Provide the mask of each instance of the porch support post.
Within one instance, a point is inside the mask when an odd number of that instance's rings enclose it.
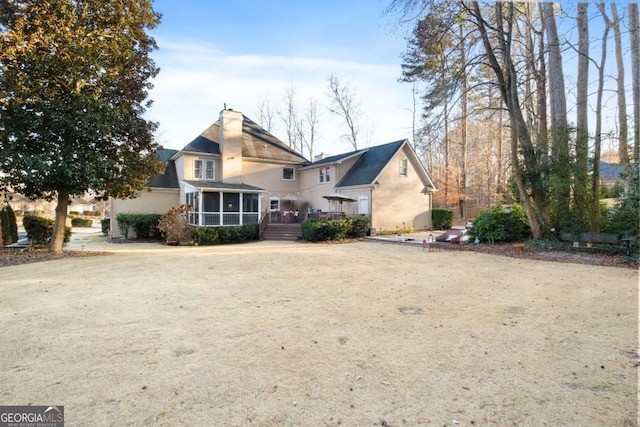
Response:
[[[223,195],[224,194],[221,190],[219,193],[220,202],[219,200],[220,212],[220,226],[223,226],[224,224],[224,216],[223,211],[224,213],[224,205],[223,200],[224,202]]]
[[[242,225],[243,225],[243,208],[244,210],[243,203],[243,194],[245,193],[240,192],[239,195],[239,224]]]
[[[203,226],[203,213],[202,215],[203,209],[203,195],[204,193],[202,189],[198,189],[198,224],[199,226]]]

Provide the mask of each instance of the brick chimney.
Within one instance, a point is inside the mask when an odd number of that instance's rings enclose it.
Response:
[[[242,113],[228,109],[223,109],[220,114],[220,126],[219,141],[221,152],[221,181],[225,183],[242,184],[242,137],[243,117]]]

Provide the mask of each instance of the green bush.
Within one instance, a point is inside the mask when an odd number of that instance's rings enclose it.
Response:
[[[530,236],[531,232],[524,210],[519,204],[512,204],[510,207],[510,212],[505,212],[504,207],[501,205],[490,208],[481,212],[474,222],[468,234],[472,240],[478,239],[483,242],[491,243],[520,241]]]
[[[250,225],[228,227],[195,227],[193,233],[193,238],[198,245],[211,245],[229,243],[238,243],[253,240],[257,240],[258,236],[258,224],[252,224]]]
[[[105,218],[101,220],[101,229],[104,236],[108,236],[110,231],[110,218]]]
[[[18,237],[17,224],[16,217],[14,212],[10,205],[6,205],[0,209],[0,244],[7,245],[14,243],[18,241]]]
[[[23,225],[29,239],[31,247],[40,246],[46,246],[50,244],[53,234],[54,221],[53,220],[35,216],[28,215],[23,218]],[[71,227],[65,227],[64,242],[69,242],[71,235]]]
[[[633,236],[640,237],[640,172],[636,163],[631,171],[624,174],[623,178],[626,184],[622,192],[617,199],[616,205],[607,212],[607,216],[608,224],[610,228],[609,232],[615,233],[622,237]]]
[[[80,214],[79,211],[70,211],[69,210],[68,215],[73,216],[78,216]]]
[[[90,211],[86,210],[81,213],[85,216],[101,216],[101,211]]]
[[[301,225],[302,235],[303,239],[312,242],[364,237],[367,233],[369,228],[369,223],[368,218],[364,217],[349,218],[336,220],[323,220],[312,218],[305,220]]]
[[[432,227],[439,230],[443,229],[447,229],[451,228],[454,222],[454,212],[448,209],[438,208],[432,208]]]
[[[360,238],[366,236],[369,231],[369,221],[368,217],[360,216],[362,217],[356,217],[350,218],[351,222],[351,229],[349,233],[350,237],[356,238]]]
[[[89,219],[77,218],[73,218],[71,221],[71,225],[74,227],[92,227],[93,225],[93,220]]]
[[[161,216],[160,214],[149,214],[127,213],[119,213],[116,218],[119,228],[125,239],[128,239],[131,232],[133,231],[138,239],[143,238],[152,238],[161,239],[161,233],[158,226]]]

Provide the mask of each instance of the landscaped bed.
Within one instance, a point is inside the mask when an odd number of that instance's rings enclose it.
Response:
[[[1,268],[0,313],[4,344],[0,347],[0,400],[14,404],[63,405],[69,425],[474,425],[636,425],[638,352],[638,274],[636,269],[521,259],[466,251],[423,251],[419,246],[362,242],[343,245],[265,242],[208,247],[170,247],[159,245],[115,245],[110,256],[77,257]]]

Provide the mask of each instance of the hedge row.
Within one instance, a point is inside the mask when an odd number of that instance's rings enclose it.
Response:
[[[432,225],[433,229],[437,230],[448,229],[452,227],[454,222],[454,212],[448,209],[438,208],[432,208]]]
[[[339,240],[351,238],[359,238],[367,235],[369,228],[369,221],[367,217],[355,217],[336,220],[323,220],[312,218],[305,220],[301,226],[303,239],[312,242],[335,240]]]
[[[117,222],[120,230],[125,239],[128,239],[131,232],[134,232],[136,238],[152,238],[161,239],[161,233],[157,226],[162,215],[158,214],[119,213],[116,217]]]
[[[193,230],[193,237],[195,242],[199,245],[210,245],[249,241],[258,239],[258,225],[252,224],[253,225],[248,225],[228,227],[195,227]]]
[[[89,219],[77,218],[72,218],[71,223],[72,227],[92,227],[93,223],[93,220]]]

